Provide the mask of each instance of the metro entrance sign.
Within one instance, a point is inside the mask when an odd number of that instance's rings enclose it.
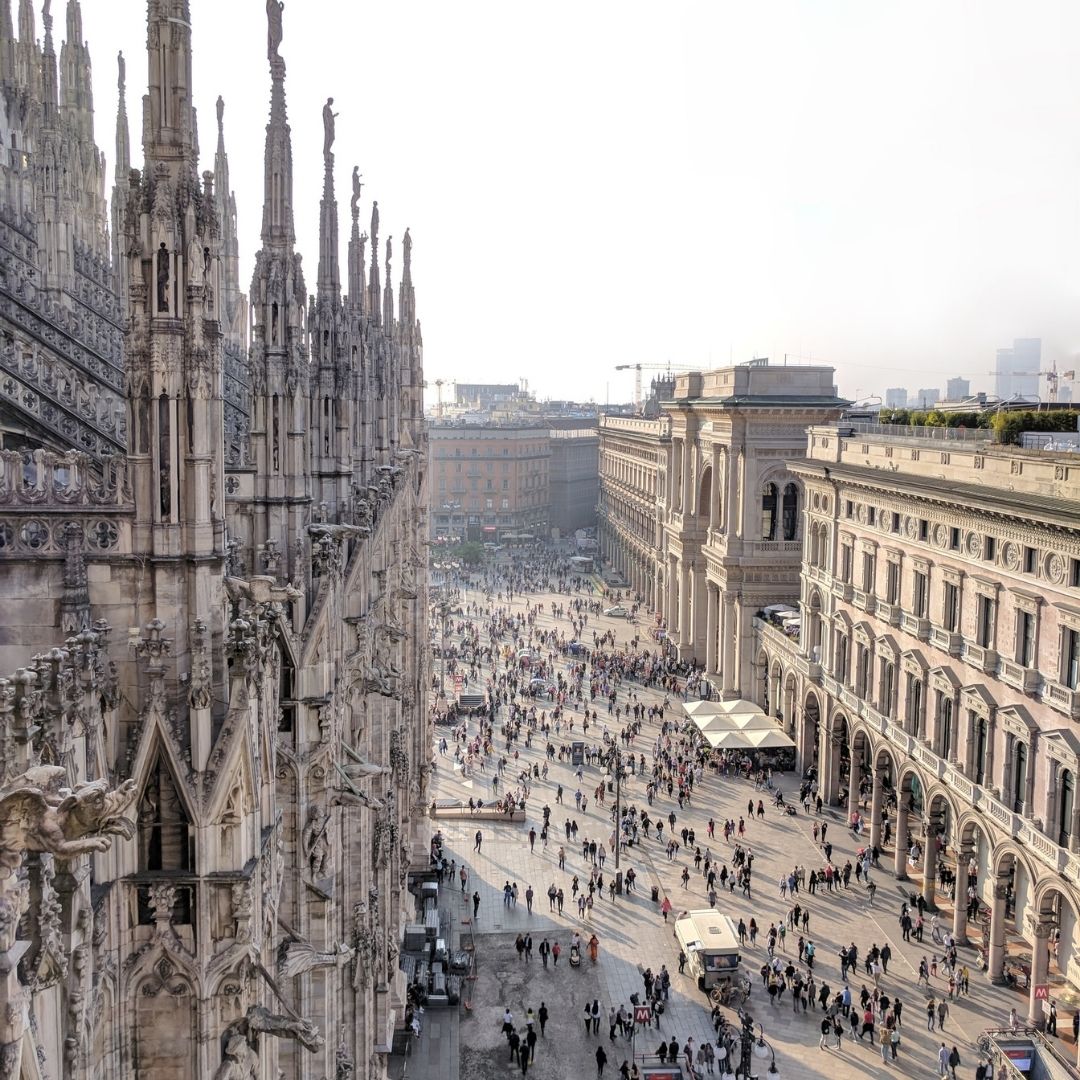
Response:
[[[1042,984],[1034,986],[1034,1000],[1047,1000],[1049,996],[1048,993],[1048,984]]]
[[[639,1024],[650,1025],[652,1016],[650,1005],[636,1005],[634,1009],[634,1018],[635,1024]]]

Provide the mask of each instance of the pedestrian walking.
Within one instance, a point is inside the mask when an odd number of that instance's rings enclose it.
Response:
[[[598,1080],[603,1077],[603,1071],[607,1061],[607,1056],[602,1046],[598,1046],[595,1054],[597,1066],[597,1076]]]
[[[941,1043],[937,1056],[939,1073],[939,1077],[944,1078],[948,1076],[949,1060],[949,1052],[944,1043]]]
[[[478,829],[475,834],[474,851],[479,852],[481,851],[482,843],[483,840],[482,831]]]

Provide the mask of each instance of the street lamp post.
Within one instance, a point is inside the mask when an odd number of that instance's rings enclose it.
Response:
[[[615,772],[616,816],[615,843],[616,893],[622,896],[623,888],[623,880],[620,868],[621,840],[621,779],[623,771],[622,757],[616,741],[613,745],[608,764],[609,773],[613,766]]]

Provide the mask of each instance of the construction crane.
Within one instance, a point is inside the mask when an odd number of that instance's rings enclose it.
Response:
[[[447,380],[439,378],[430,382],[426,380],[422,381],[422,386],[425,390],[431,385],[435,385],[437,394],[436,413],[436,418],[442,420],[444,411],[442,389],[444,385],[452,385],[453,380]]]
[[[1061,372],[1056,371],[1056,362],[1050,370],[1042,371],[1018,371],[998,370],[987,372],[995,377],[999,375],[1021,377],[1039,377],[1047,379],[1048,387],[1048,401],[1053,402],[1058,402],[1059,382],[1063,379],[1067,381],[1075,379],[1075,370],[1069,370]]]
[[[674,368],[671,363],[640,363],[615,365],[615,371],[631,370],[635,371],[634,396],[634,405],[636,410],[640,410],[643,404],[642,395],[642,370],[660,370],[671,374],[673,370],[679,371],[702,370],[702,366],[693,364],[681,364]]]

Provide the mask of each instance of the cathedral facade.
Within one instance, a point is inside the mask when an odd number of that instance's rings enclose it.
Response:
[[[212,170],[201,166],[192,88],[192,26],[187,0],[149,0],[141,165],[133,166],[122,56],[113,189],[106,198],[104,157],[94,142],[91,74],[78,0],[66,2],[66,36],[57,56],[49,0],[37,18],[28,0],[0,0],[0,592],[0,1018],[0,1078],[380,1078],[406,1003],[396,956],[402,925],[414,918],[409,866],[426,867],[431,736],[426,713],[426,435],[422,413],[422,344],[411,279],[411,236],[405,230],[397,295],[391,283],[391,240],[380,251],[378,203],[361,232],[361,187],[354,167],[344,290],[340,274],[333,101],[325,106],[318,278],[310,294],[295,244],[281,3],[267,0],[269,92],[261,241],[248,293],[243,292],[221,98]]]

